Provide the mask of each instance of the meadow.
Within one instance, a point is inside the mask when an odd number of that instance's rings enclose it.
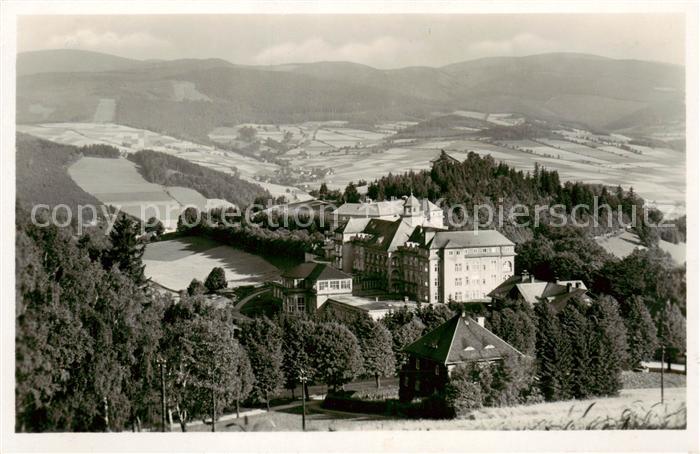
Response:
[[[224,269],[229,287],[235,287],[247,285],[254,285],[278,279],[281,271],[263,258],[229,246],[222,245],[214,241],[197,237],[186,237],[177,239],[155,242],[147,245],[143,258],[146,276],[166,288],[177,291],[186,288],[194,278],[204,281],[213,267],[220,267]]]
[[[142,220],[155,216],[162,221],[166,229],[170,230],[176,228],[179,215],[184,206],[195,206],[202,211],[209,207],[230,205],[228,201],[216,199],[207,199],[197,191],[187,188],[162,186],[148,182],[142,177],[134,163],[124,158],[113,159],[90,157],[82,157],[68,168],[68,174],[81,189],[97,198],[102,203],[118,207],[123,211]]]

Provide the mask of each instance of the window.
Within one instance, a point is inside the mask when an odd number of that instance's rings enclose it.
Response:
[[[415,390],[418,391],[420,390],[420,380],[416,379],[415,384]]]
[[[337,290],[340,288],[340,284],[339,281],[335,280],[331,281],[330,282],[330,288],[333,290]]]
[[[449,255],[451,255],[449,256],[453,255],[453,251],[449,251],[448,254]]]
[[[456,251],[455,254],[456,255],[460,255],[460,251]]]
[[[469,264],[466,264],[465,267],[465,271],[469,271]]]
[[[328,282],[326,281],[320,281],[318,285],[318,287],[320,291],[325,290],[328,288]]]
[[[485,263],[483,266],[483,270],[486,270],[487,269],[487,265]]]
[[[456,292],[455,295],[455,299],[457,302],[461,302],[462,300],[462,292]]]
[[[455,286],[461,286],[462,284],[462,278],[455,278]]]
[[[297,297],[296,302],[296,310],[299,312],[305,312],[306,310],[305,300],[304,297]]]
[[[439,365],[436,365],[434,371],[435,375],[438,376],[440,375],[440,370]]]
[[[415,369],[418,370],[420,369],[420,359],[418,358],[416,358],[415,365]]]
[[[456,263],[455,266],[455,271],[457,272],[461,272],[462,270],[462,264],[460,263]]]
[[[351,281],[349,280],[345,280],[341,281],[341,288],[344,289],[350,289],[351,287]]]
[[[486,279],[482,279],[482,284],[486,284]]]

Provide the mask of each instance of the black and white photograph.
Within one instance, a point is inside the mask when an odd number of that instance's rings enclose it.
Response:
[[[2,59],[2,448],[3,452],[56,451],[408,451],[657,450],[698,451],[698,278],[697,2],[626,4],[578,9],[555,3],[366,3],[362,5],[301,2],[194,3],[174,2],[18,2],[3,2]]]

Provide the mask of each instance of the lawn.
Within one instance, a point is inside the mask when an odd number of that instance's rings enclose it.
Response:
[[[213,267],[223,267],[230,287],[258,284],[279,278],[279,270],[265,259],[247,252],[206,239],[193,237],[184,237],[179,239],[163,241],[148,244],[143,258],[146,276],[156,282],[170,289],[176,290],[185,289],[194,278],[204,281]]]

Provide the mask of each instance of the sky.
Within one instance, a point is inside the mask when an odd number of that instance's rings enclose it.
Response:
[[[684,64],[684,16],[677,14],[538,14],[501,15],[489,14],[452,15],[244,15],[24,16],[18,19],[18,51],[67,48],[97,51],[135,59],[222,58],[237,64],[260,65],[322,61],[350,61],[384,69],[411,66],[439,66],[483,57],[520,56],[552,52],[580,52],[615,58],[649,60],[678,64]]]

